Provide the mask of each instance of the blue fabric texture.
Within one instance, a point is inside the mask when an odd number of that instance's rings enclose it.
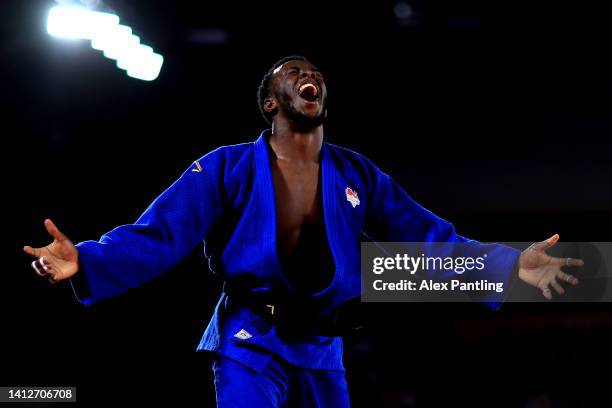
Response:
[[[262,408],[321,408],[325,407],[346,408],[350,406],[348,390],[344,373],[339,371],[317,370],[307,370],[294,366],[279,358],[272,358],[261,371],[255,371],[237,361],[218,355],[213,356],[213,368],[217,408],[242,408],[246,406]]]
[[[170,269],[202,242],[210,269],[227,283],[240,282],[255,296],[271,293],[290,293],[295,290],[282,272],[277,254],[276,206],[268,140],[269,131],[264,131],[255,142],[221,147],[197,160],[165,191],[152,203],[135,223],[117,227],[97,240],[78,243],[80,264],[90,293],[82,302],[91,303],[116,295],[141,284]],[[311,295],[312,306],[322,313],[327,313],[347,301],[361,295],[360,242],[364,234],[377,241],[418,242],[471,242],[476,253],[494,253],[496,261],[487,278],[508,285],[516,278],[515,267],[520,251],[497,244],[484,245],[457,235],[453,225],[420,206],[394,181],[361,154],[324,142],[321,155],[323,212],[328,241],[335,265],[334,276],[329,287]],[[299,343],[286,343],[277,336],[274,328],[262,324],[261,318],[249,309],[232,304],[223,292],[197,350],[211,351],[238,361],[257,371],[262,371],[276,354],[290,363],[306,369],[343,371],[341,337],[316,336]],[[486,300],[491,308],[498,308],[503,300],[503,294]]]

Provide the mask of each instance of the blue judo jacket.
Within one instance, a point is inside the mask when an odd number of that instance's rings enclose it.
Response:
[[[254,294],[270,292],[289,293],[293,288],[282,271],[277,254],[276,206],[268,140],[270,132],[265,130],[255,142],[220,147],[197,160],[145,210],[135,223],[119,226],[96,241],[85,241],[77,244],[81,269],[87,282],[88,298],[83,300],[87,304],[116,295],[141,284],[170,269],[203,242],[210,269],[228,283],[235,281],[247,282],[247,290]],[[319,292],[311,294],[312,303],[324,314],[361,294],[360,242],[363,235],[378,241],[413,242],[472,242],[495,261],[490,278],[508,284],[516,277],[515,268],[520,251],[500,245],[477,243],[457,234],[452,224],[438,217],[418,204],[393,180],[361,154],[324,142],[321,154],[322,200],[326,233],[335,268],[331,284]],[[232,307],[228,294],[223,292],[197,349],[219,353],[260,371],[275,353],[292,363],[307,369],[343,370],[341,337],[314,336],[306,341],[286,343],[275,333],[276,329],[262,324],[262,317],[245,307]],[[495,309],[503,300],[501,293],[498,298],[487,299]]]

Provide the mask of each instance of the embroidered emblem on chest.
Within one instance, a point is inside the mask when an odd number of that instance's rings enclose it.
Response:
[[[240,331],[233,335],[235,337],[239,339],[244,340],[251,338],[252,336],[249,332],[243,329],[240,330]]]
[[[360,202],[357,192],[348,187],[345,190],[347,201],[350,202],[353,208],[354,208],[361,203]]]

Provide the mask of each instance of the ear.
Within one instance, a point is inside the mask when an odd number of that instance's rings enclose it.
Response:
[[[273,115],[276,113],[277,109],[277,103],[275,99],[276,98],[268,98],[264,100],[264,104],[263,106],[265,111]]]

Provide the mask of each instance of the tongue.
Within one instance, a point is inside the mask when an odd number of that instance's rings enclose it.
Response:
[[[300,97],[310,102],[313,102],[317,100],[317,91],[315,87],[313,86],[308,86],[304,88],[300,94]]]

